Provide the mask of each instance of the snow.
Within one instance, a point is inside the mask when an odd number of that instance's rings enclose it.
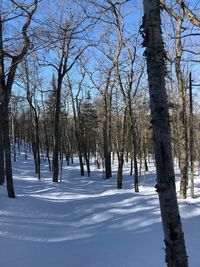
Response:
[[[30,155],[26,161],[21,154],[13,165],[14,180],[17,199],[11,199],[7,197],[5,186],[0,188],[0,267],[111,267],[162,267],[166,266],[164,259],[164,247],[158,200],[154,187],[155,181],[155,169],[152,163],[148,172],[145,184],[140,186],[140,193],[134,193],[132,178],[129,174],[129,165],[125,164],[124,189],[116,190],[116,166],[114,166],[114,176],[108,180],[102,179],[102,170],[97,170],[93,165],[91,178],[79,176],[79,167],[77,162],[68,167],[64,166],[62,183],[51,183],[51,175],[48,171],[47,163],[42,162],[42,180],[38,181],[34,173],[33,160]],[[197,197],[195,199],[179,200],[182,219],[190,265],[192,267],[200,267],[199,253],[200,235],[199,227],[200,223],[200,188],[200,179],[196,173],[195,179],[196,189],[195,193]]]

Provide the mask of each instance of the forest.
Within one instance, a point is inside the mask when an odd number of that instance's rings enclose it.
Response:
[[[0,208],[0,267],[52,267],[56,265],[60,267],[165,267],[199,267],[200,263],[198,250],[200,238],[198,228],[200,221],[200,82],[199,78],[200,32],[200,0],[56,0],[0,0],[0,197],[1,201]]]

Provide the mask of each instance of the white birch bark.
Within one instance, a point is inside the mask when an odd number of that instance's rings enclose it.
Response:
[[[177,200],[175,184],[175,178],[172,155],[171,141],[169,119],[167,97],[165,83],[165,53],[163,43],[161,28],[160,5],[160,0],[143,0],[144,7],[143,28],[143,36],[144,40],[143,44],[146,48],[145,53],[147,60],[147,67],[149,87],[153,132],[153,138],[155,150],[157,177],[157,184],[156,186],[159,198],[162,222],[163,226],[166,257],[166,262],[168,267],[187,267],[188,263],[184,238],[180,217]]]

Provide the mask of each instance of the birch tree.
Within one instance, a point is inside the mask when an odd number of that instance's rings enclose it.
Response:
[[[175,176],[173,164],[170,129],[168,107],[165,80],[165,72],[166,74],[165,60],[166,54],[164,49],[161,26],[160,4],[160,0],[143,0],[144,12],[142,28],[143,28],[143,46],[146,47],[145,54],[147,61],[147,67],[150,101],[153,131],[153,138],[155,151],[157,178],[157,184],[156,186],[159,198],[162,222],[163,226],[166,258],[167,267],[188,267],[188,262],[184,237],[177,200],[175,184]]]

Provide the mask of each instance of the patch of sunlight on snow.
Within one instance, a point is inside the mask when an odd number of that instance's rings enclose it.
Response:
[[[73,194],[68,192],[64,193],[65,192],[60,193],[58,192],[50,193],[47,195],[35,194],[29,194],[30,197],[33,197],[39,199],[55,200],[59,201],[60,200],[73,200],[80,199],[78,200],[85,199],[94,198],[102,196],[108,196],[125,193],[126,193],[130,191],[128,190],[124,190],[120,191],[116,189],[112,190],[108,190],[101,193],[91,194],[79,194],[75,193]],[[133,191],[131,190],[130,190],[131,193]]]
[[[109,214],[105,213],[101,213],[103,214],[93,214],[89,217],[83,219],[76,225],[80,227],[80,226],[84,226],[93,225],[100,223],[105,222],[112,218],[113,216]]]
[[[129,214],[135,212],[133,213],[140,211],[150,210],[153,208],[151,207],[147,207],[141,206],[135,207],[134,205],[134,207],[129,209],[115,208],[109,211],[116,214],[119,214],[124,215]]]

